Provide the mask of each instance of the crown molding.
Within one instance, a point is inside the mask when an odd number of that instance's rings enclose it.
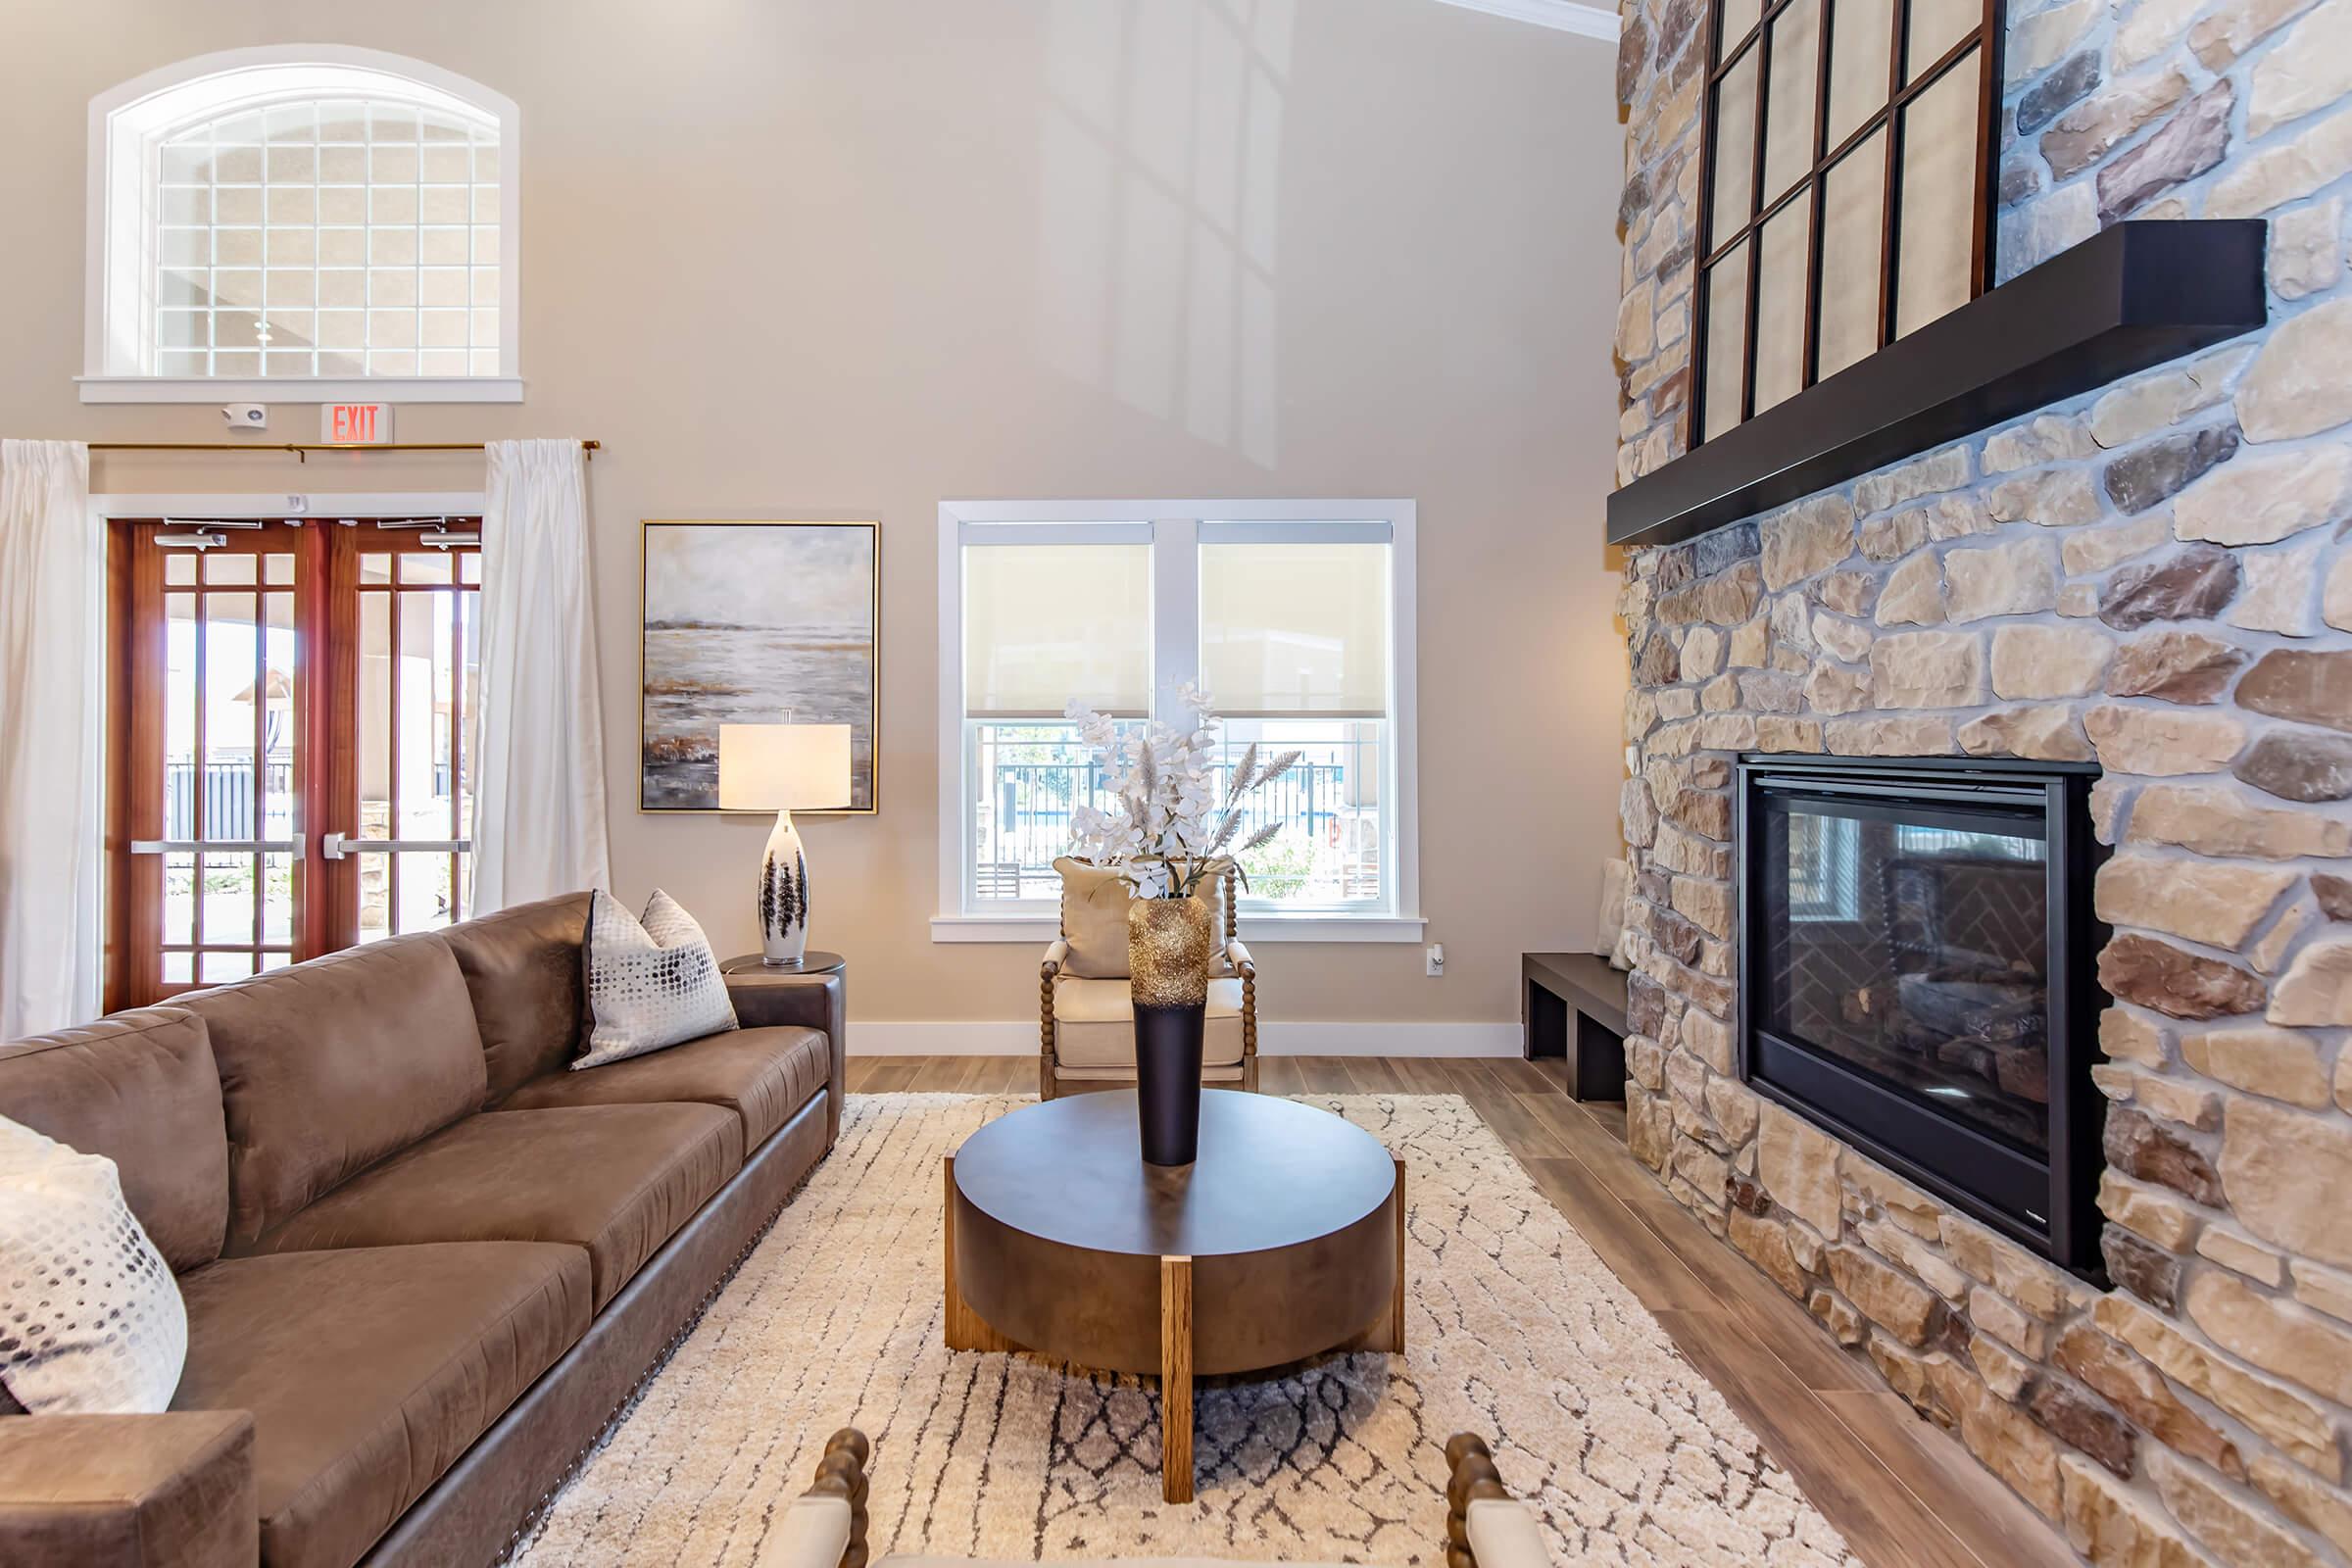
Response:
[[[1614,10],[1574,0],[1441,0],[1456,6],[1603,41],[1615,42],[1620,34],[1620,18]]]

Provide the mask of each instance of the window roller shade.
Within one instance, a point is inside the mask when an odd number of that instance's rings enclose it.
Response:
[[[1389,545],[1382,543],[1204,543],[1200,550],[1202,681],[1221,713],[1235,717],[1384,717],[1389,711],[1390,651]]]
[[[965,716],[986,719],[1060,718],[1073,698],[1113,716],[1141,716],[1149,710],[1151,692],[1152,605],[1150,545],[1138,544],[963,546]]]

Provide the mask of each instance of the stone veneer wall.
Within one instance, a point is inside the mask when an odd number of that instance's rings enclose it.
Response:
[[[1632,656],[1623,823],[1634,866],[1629,1109],[1633,1148],[1678,1197],[2100,1563],[2352,1563],[2346,1442],[2352,1418],[2352,290],[2342,282],[2352,162],[2352,0],[2015,0],[2009,22],[1998,270],[2006,277],[2123,217],[2267,217],[2273,325],[2266,331],[1684,545],[1630,555],[1621,606]],[[1747,1091],[1735,1074],[1730,754],[1741,750],[2097,759],[2096,828],[2116,849],[2095,895],[2116,935],[2101,958],[2107,1121],[2103,1249],[2115,1287],[2101,1293],[2034,1258]],[[1620,480],[1652,470],[1684,448],[1702,36],[1700,0],[1629,0],[1618,82],[1627,113]]]

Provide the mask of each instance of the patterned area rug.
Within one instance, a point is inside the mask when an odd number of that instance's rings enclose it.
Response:
[[[1443,1566],[1445,1437],[1460,1429],[1487,1435],[1510,1490],[1536,1503],[1557,1561],[1578,1565],[1858,1565],[1837,1534],[1632,1295],[1599,1261],[1463,1099],[1448,1096],[1299,1097],[1357,1121],[1408,1161],[1408,1354],[1334,1354],[1272,1376],[1204,1380],[1197,1400],[1198,1501],[1162,1502],[1154,1381],[1076,1372],[1032,1356],[947,1351],[941,1340],[942,1156],[1018,1100],[896,1093],[852,1099],[840,1145],[514,1557],[531,1568],[622,1563],[683,1568],[760,1563],[783,1508],[805,1489],[825,1436],[853,1424],[875,1439],[871,1505],[873,1549],[1023,1560],[1156,1554]]]

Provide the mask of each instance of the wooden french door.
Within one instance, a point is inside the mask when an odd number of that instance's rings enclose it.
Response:
[[[110,538],[109,1007],[135,1006],[388,935],[447,925],[467,910],[478,649],[478,523],[470,519],[358,521],[305,518],[221,521],[118,520]]]

